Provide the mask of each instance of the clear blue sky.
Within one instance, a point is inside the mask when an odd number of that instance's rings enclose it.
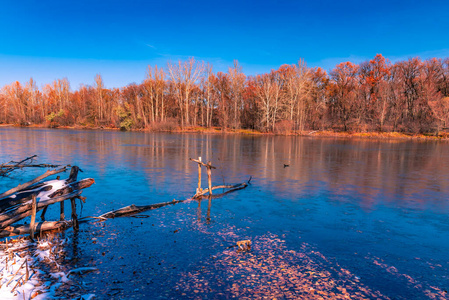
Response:
[[[449,57],[449,1],[394,1],[354,1],[298,1],[288,0],[266,1],[187,1],[87,0],[67,1],[23,0],[19,1],[5,0],[0,3],[0,87],[15,81],[26,82],[32,76],[39,86],[67,76],[73,89],[77,89],[81,83],[93,85],[95,74],[100,73],[107,87],[121,87],[133,82],[140,83],[145,77],[147,65],[166,66],[167,61],[192,57],[212,63],[215,71],[226,71],[234,59],[238,60],[246,74],[264,73],[283,64],[292,64],[303,58],[310,67],[320,66],[327,70],[344,61],[360,62],[371,58],[379,52],[393,61],[419,56],[423,57]]]

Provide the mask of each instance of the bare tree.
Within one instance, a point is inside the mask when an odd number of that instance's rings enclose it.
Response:
[[[97,115],[98,121],[102,121],[104,118],[104,85],[101,74],[97,74],[95,77],[95,87],[97,95],[96,94],[97,106]]]
[[[269,74],[257,75],[255,78],[255,94],[261,104],[261,109],[264,116],[265,128],[266,132],[270,130],[270,126],[273,130],[275,125],[276,120],[277,108],[279,103],[280,91],[281,91],[279,83],[276,80],[276,75],[274,71]]]
[[[190,117],[189,113],[190,101],[190,95],[193,89],[195,84],[200,78],[204,70],[204,63],[197,63],[193,57],[183,62],[179,59],[178,64],[168,63],[168,70],[170,78],[175,88],[176,97],[181,111],[181,124],[182,126],[190,124]]]
[[[234,60],[234,64],[232,68],[229,68],[228,75],[229,73],[230,86],[231,100],[233,105],[232,109],[233,115],[233,121],[232,119],[234,129],[240,128],[240,117],[242,109],[242,93],[244,88],[245,80],[246,76],[242,72],[241,68],[237,60]]]
[[[202,105],[206,107],[206,127],[210,128],[212,126],[212,122],[214,107],[214,98],[212,94],[213,94],[213,79],[214,77],[212,65],[208,63],[205,67],[205,75],[202,79],[201,82],[203,97],[204,105]]]

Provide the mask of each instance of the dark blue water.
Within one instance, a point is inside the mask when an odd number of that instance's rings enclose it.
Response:
[[[0,163],[37,154],[39,163],[54,163],[78,165],[84,172],[80,177],[93,177],[97,183],[83,192],[88,201],[78,212],[83,216],[94,216],[131,204],[142,205],[189,198],[194,194],[197,183],[197,165],[189,161],[189,157],[211,161],[218,168],[212,173],[213,185],[244,182],[252,175],[251,185],[247,188],[212,200],[192,201],[147,212],[137,218],[129,217],[113,219],[102,223],[82,224],[79,233],[69,230],[64,234],[72,240],[66,256],[67,267],[96,266],[100,271],[74,279],[84,293],[94,293],[101,299],[164,299],[191,298],[215,299],[276,297],[280,299],[311,298],[344,298],[419,299],[448,298],[449,272],[449,143],[425,141],[387,141],[325,138],[147,133],[0,128]],[[15,172],[10,178],[0,179],[0,192],[43,172],[42,169]],[[253,242],[253,250],[248,253],[236,253],[235,248],[227,248],[246,238]],[[47,219],[58,219],[58,207],[47,212]],[[204,175],[203,187],[208,186]]]

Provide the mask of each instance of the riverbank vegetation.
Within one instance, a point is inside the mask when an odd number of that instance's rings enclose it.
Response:
[[[303,60],[294,65],[283,65],[277,69],[265,74],[246,76],[236,60],[227,72],[214,72],[212,65],[197,61],[193,58],[175,63],[169,62],[165,68],[149,66],[146,78],[139,84],[133,83],[121,88],[105,88],[101,75],[96,76],[93,85],[82,85],[73,91],[67,78],[58,79],[39,88],[32,78],[26,83],[14,82],[3,87],[0,94],[0,124],[14,124],[23,126],[40,125],[51,127],[118,128],[125,130],[173,131],[191,129],[216,131],[217,126],[220,131],[255,132],[271,132],[279,134],[292,134],[317,131],[336,132],[376,133],[438,134],[449,125],[449,59],[432,58],[423,61],[419,57],[393,63],[379,54],[371,60],[356,64],[349,62],[340,63],[328,73],[320,68],[309,68]]]

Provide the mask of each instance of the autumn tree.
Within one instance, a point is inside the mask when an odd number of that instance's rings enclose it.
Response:
[[[254,78],[254,85],[255,89],[254,92],[260,104],[260,112],[263,116],[265,126],[261,127],[268,131],[274,129],[281,92],[281,88],[278,81],[279,77],[279,74],[272,70],[269,74],[257,75]]]
[[[358,76],[358,66],[350,62],[339,63],[331,72],[330,95],[331,100],[330,105],[333,118],[341,122],[346,132],[351,121],[354,116],[354,112],[358,107],[357,101],[358,83],[359,85]]]
[[[205,67],[204,78],[203,76],[201,80],[202,98],[203,100],[201,117],[203,126],[210,128],[212,125],[212,121],[214,114],[215,102],[215,98],[213,95],[213,87],[215,76],[213,70],[212,65],[208,63]],[[206,120],[204,123],[204,107],[206,111],[205,116]]]
[[[373,59],[360,65],[360,79],[361,83],[359,95],[363,95],[361,101],[362,109],[360,110],[361,118],[363,117],[366,121],[375,123],[382,132],[387,115],[391,96],[390,80],[391,72],[391,63],[380,54],[377,54]]]
[[[169,62],[167,66],[170,79],[174,86],[176,95],[175,96],[177,99],[180,110],[181,116],[181,126],[190,125],[190,116],[189,109],[191,104],[191,100],[190,95],[195,85],[198,81],[202,75],[204,68],[204,63],[196,62],[194,58],[191,58],[183,62],[179,59],[178,64],[174,64]]]
[[[311,100],[310,105],[309,116],[308,114],[311,129],[324,129],[327,120],[325,119],[328,106],[327,88],[329,83],[329,78],[327,74],[323,69],[319,68],[315,68],[310,70],[310,81],[311,79],[310,98]]]
[[[312,83],[310,76],[310,71],[307,67],[304,61],[300,59],[297,64],[281,66],[278,71],[281,79],[280,85],[283,91],[283,104],[288,119],[295,124],[295,129],[299,131],[303,131],[306,123],[308,103],[310,98]]]
[[[96,121],[100,123],[104,120],[104,113],[105,109],[104,98],[104,85],[102,77],[99,73],[95,77],[95,85],[94,85],[96,92],[96,101],[97,105],[96,109],[97,109],[96,117]]]
[[[233,67],[228,69],[230,88],[230,99],[232,103],[232,124],[234,129],[240,128],[240,118],[242,110],[243,101],[242,97],[245,81],[246,76],[242,72],[241,68],[237,60],[234,60]]]
[[[27,113],[28,109],[28,101],[29,95],[27,90],[20,82],[16,81],[9,85],[5,85],[2,91],[4,95],[5,99],[5,119],[7,123],[28,124],[28,117]],[[6,111],[8,115],[6,115]]]
[[[230,79],[228,74],[219,71],[216,75],[211,76],[210,81],[211,79],[213,91],[212,97],[214,98],[214,101],[217,105],[217,110],[219,123],[223,130],[227,129],[229,125],[230,114],[231,108],[231,90],[230,85],[231,87]]]

